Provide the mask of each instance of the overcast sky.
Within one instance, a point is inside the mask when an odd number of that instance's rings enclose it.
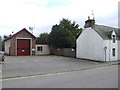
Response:
[[[24,28],[28,29],[28,27],[35,27],[33,32],[35,36],[37,36],[41,33],[46,32],[50,32],[53,25],[58,24],[61,19],[62,21],[62,18],[67,18],[72,21],[76,21],[82,28],[84,25],[85,20],[87,20],[88,16],[91,16],[92,19],[92,10],[93,10],[96,22],[96,24],[105,25],[114,27],[118,27],[118,1],[120,0],[0,0],[0,35],[8,35],[12,33],[12,31],[15,33]]]

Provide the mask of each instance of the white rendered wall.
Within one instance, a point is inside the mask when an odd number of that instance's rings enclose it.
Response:
[[[115,43],[113,43],[112,39],[110,42],[110,61],[113,61],[118,60],[118,42],[117,39]],[[112,49],[115,48],[115,56],[112,55],[113,52]]]
[[[117,39],[115,43],[114,44],[112,40],[104,40],[104,48],[106,46],[107,47],[106,52],[106,61],[114,61],[118,60],[118,43]],[[115,56],[113,56],[113,50],[111,49],[115,48]],[[105,56],[104,55],[104,57],[105,57]]]
[[[115,43],[113,43],[113,40],[105,40],[105,44],[107,47],[107,53],[109,56],[109,60],[107,61],[114,61],[118,60],[119,56],[117,55],[119,55],[118,50],[119,52],[118,41],[119,40],[115,40]],[[113,31],[111,37],[114,38],[112,36],[115,35],[116,37],[116,33]],[[113,48],[115,48],[115,56],[113,56]],[[107,57],[107,59],[108,59],[108,58]]]
[[[84,29],[84,30],[78,38],[77,40],[77,44],[76,57],[79,58],[87,59],[99,61],[105,61],[104,54],[105,56],[104,52],[105,54],[104,47],[104,40],[98,35],[96,31],[91,28],[88,28]]]
[[[112,39],[110,42],[110,44],[111,48],[110,51],[111,55],[110,53],[110,61],[113,61],[118,60],[118,40],[115,40],[115,42],[114,44]],[[112,37],[114,34],[116,39],[116,33],[113,31],[111,37],[114,38]],[[112,49],[115,48],[115,56],[113,56],[113,50]]]
[[[118,42],[118,60],[120,60],[120,39]]]
[[[5,41],[5,53],[8,54],[9,54],[10,42],[10,40],[6,40],[8,41]]]
[[[103,44],[104,52],[104,57],[105,61],[110,61],[111,59],[110,58],[111,54],[110,51],[111,49],[110,40],[104,40],[104,46]],[[105,48],[106,46],[106,50]],[[106,51],[106,52],[105,53],[105,51]]]
[[[49,46],[47,45],[36,45],[36,55],[48,55],[50,51],[49,50]],[[37,51],[37,47],[41,47],[42,46],[43,47],[43,51]]]

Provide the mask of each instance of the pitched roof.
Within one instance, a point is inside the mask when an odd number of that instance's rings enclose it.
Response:
[[[17,35],[21,32],[24,31],[31,35],[33,38],[36,38],[33,34],[28,31],[27,29],[23,28],[23,29],[19,31],[10,37],[3,41],[6,41]]]
[[[110,40],[111,38],[112,32],[115,31],[116,35],[116,39],[119,40],[120,40],[120,28],[115,28],[107,26],[101,25],[95,25],[93,28],[102,38],[106,40]]]

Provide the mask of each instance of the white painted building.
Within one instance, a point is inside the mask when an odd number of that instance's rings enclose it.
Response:
[[[118,58],[120,61],[120,39],[118,42]],[[119,34],[120,34],[120,33],[119,32]]]
[[[100,25],[96,25],[94,19],[89,19],[85,22],[85,26],[83,31],[79,37],[78,36],[77,42],[76,57],[79,58],[92,60],[101,61],[111,61],[120,60],[120,30],[119,30],[116,28]]]
[[[46,44],[36,44],[36,55],[49,55],[50,53],[49,46]]]
[[[10,40],[7,40],[5,43],[5,53],[9,55],[10,51],[9,52],[10,48]]]

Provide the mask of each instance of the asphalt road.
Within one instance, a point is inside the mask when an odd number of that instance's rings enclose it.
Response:
[[[99,63],[95,62],[87,61],[78,59],[65,57],[57,56],[36,56],[16,57],[12,56],[14,57],[6,57],[6,59],[4,63],[2,65],[2,74],[3,78],[11,77],[22,76],[30,75],[43,74],[51,73],[56,72],[60,72],[73,70],[78,69],[85,68],[97,65]],[[100,62],[99,64],[101,64]]]
[[[2,69],[3,73],[2,74],[3,77],[2,82],[2,87],[5,88],[117,88],[118,86],[118,66],[116,65],[111,65],[109,66],[105,64],[99,62],[87,61],[82,60],[78,59],[65,57],[53,56],[32,56],[34,57],[29,56],[27,57],[6,57],[6,60],[4,64],[2,64]]]

